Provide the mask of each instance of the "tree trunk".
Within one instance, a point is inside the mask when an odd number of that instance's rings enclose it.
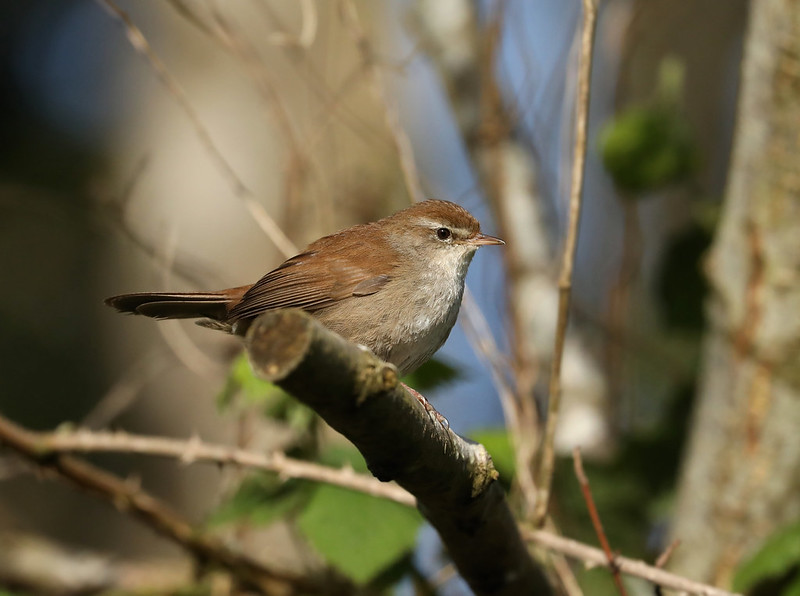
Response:
[[[800,4],[783,0],[762,0],[752,3],[746,44],[735,142],[723,214],[707,266],[713,290],[698,404],[680,485],[673,533],[684,542],[672,560],[672,568],[695,579],[727,585],[741,560],[751,554],[773,530],[800,516],[800,174]]]

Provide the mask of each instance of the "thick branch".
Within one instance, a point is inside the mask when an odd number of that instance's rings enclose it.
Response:
[[[400,386],[395,368],[326,329],[309,315],[296,309],[264,313],[250,328],[246,341],[249,357],[257,374],[280,386],[314,409],[335,429],[352,441],[364,456],[371,471],[381,480],[394,480],[417,497],[419,509],[439,533],[460,573],[476,593],[483,595],[551,594],[551,590],[543,573],[530,558],[500,486],[494,481],[497,476],[487,452],[481,445],[468,443],[432,419],[418,401]]]

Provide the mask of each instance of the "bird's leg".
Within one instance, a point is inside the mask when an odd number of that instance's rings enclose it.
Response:
[[[428,414],[432,416],[437,422],[447,429],[450,427],[448,420],[432,406],[428,400],[420,393],[406,384],[401,382],[401,385],[422,404]]]

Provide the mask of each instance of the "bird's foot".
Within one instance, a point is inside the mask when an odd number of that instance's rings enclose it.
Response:
[[[401,383],[405,389],[419,401],[425,409],[428,414],[438,423],[446,429],[450,429],[449,420],[440,413],[433,406],[421,393],[404,383]]]

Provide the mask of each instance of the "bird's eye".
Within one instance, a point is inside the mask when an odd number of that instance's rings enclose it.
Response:
[[[452,233],[449,229],[444,227],[441,227],[436,230],[436,235],[438,239],[443,241],[447,240],[451,237]]]

